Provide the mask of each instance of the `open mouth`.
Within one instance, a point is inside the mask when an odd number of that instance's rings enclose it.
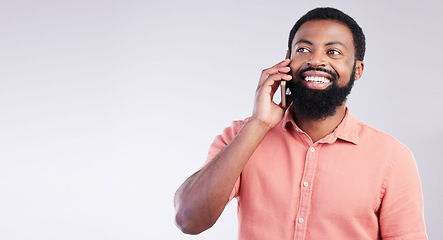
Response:
[[[317,83],[328,83],[331,81],[328,78],[316,76],[308,76],[304,78],[305,81]]]
[[[303,84],[307,87],[313,89],[321,90],[325,89],[331,85],[332,83],[331,79],[333,78],[329,73],[322,71],[312,70],[308,70],[310,71],[306,71],[301,74],[301,79],[303,80]]]

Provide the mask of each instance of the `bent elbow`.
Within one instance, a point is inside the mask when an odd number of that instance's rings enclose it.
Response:
[[[207,229],[199,229],[198,226],[196,228],[196,224],[192,222],[189,218],[184,212],[185,211],[179,211],[176,213],[175,220],[176,226],[184,233],[186,234],[195,235],[199,234],[205,230]]]

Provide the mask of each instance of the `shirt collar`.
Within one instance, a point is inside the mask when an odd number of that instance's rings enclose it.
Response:
[[[358,121],[346,106],[346,112],[345,116],[342,121],[333,132],[322,139],[318,142],[328,143],[332,143],[339,139],[356,144],[360,143],[359,142],[358,127]],[[296,124],[293,119],[293,108],[292,103],[287,109],[284,115],[282,122],[282,127],[284,131],[296,130],[298,132],[303,132]]]

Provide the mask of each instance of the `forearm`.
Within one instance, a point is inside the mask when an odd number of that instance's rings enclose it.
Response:
[[[186,233],[197,234],[211,227],[216,221],[221,214],[227,202],[237,180],[244,166],[269,130],[269,126],[257,120],[249,120],[242,128],[231,142],[212,160],[202,169],[186,180],[177,191],[175,195],[176,221],[178,226]]]
[[[221,214],[238,179],[243,168],[257,147],[270,129],[276,126],[282,120],[284,113],[284,109],[272,101],[273,97],[281,81],[288,81],[292,79],[289,66],[290,60],[286,59],[270,68],[263,70],[260,79],[256,92],[256,97],[252,117],[242,128],[227,146],[201,170],[188,178],[176,192],[174,202],[176,210],[176,222],[183,232],[193,234],[197,234],[207,229],[213,225]]]

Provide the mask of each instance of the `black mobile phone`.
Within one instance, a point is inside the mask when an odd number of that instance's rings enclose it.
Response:
[[[287,96],[286,81],[281,81],[280,85],[281,91],[281,104],[283,108],[286,108],[288,104],[287,101]],[[291,53],[289,50],[287,50],[285,59],[290,59]]]

